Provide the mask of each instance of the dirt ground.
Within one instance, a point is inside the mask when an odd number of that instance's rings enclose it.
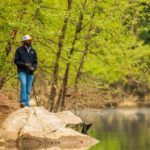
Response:
[[[12,112],[20,108],[18,103],[16,103],[18,102],[14,100],[14,97],[12,93],[10,98],[9,96],[11,95],[5,92],[1,91],[0,94],[0,128],[1,126],[1,125],[5,118]]]

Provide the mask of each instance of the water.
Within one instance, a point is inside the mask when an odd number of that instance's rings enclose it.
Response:
[[[100,143],[89,149],[92,150],[150,150],[150,109],[131,109],[133,110],[127,109],[122,110],[116,109],[110,109],[108,110],[81,110],[77,112],[77,116],[78,114],[85,122],[89,123],[93,123],[92,127],[89,132],[89,134],[99,140],[100,140]]]
[[[93,124],[88,133],[90,136],[94,137],[100,141],[101,142],[89,149],[90,150],[150,150],[150,109],[122,109],[124,110],[118,109],[97,110],[84,109],[86,110],[80,110],[76,111],[76,114],[81,117],[84,122],[87,123],[91,123]],[[1,145],[0,144],[0,150],[6,150],[1,147]],[[8,150],[14,150],[12,149],[12,148]],[[51,150],[55,150],[57,149],[53,149]],[[18,148],[14,149],[15,150],[18,150],[16,149]]]

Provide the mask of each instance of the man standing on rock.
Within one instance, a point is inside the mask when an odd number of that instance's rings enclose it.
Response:
[[[37,57],[36,52],[32,47],[32,39],[30,35],[25,35],[22,40],[23,44],[21,47],[17,48],[15,55],[14,62],[17,66],[18,73],[18,77],[20,81],[21,85],[20,98],[20,107],[22,107],[26,106],[30,107],[30,102],[29,104],[30,98],[30,93],[32,86],[32,84],[34,76],[34,71],[36,70],[37,66]]]

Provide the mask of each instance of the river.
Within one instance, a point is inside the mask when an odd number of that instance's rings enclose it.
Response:
[[[150,109],[146,108],[141,108],[143,109],[116,109],[96,110],[81,110],[76,112],[77,115],[81,117],[84,122],[89,123],[93,123],[93,124],[88,133],[90,135],[94,137],[100,141],[100,143],[89,149],[92,150],[150,150]]]

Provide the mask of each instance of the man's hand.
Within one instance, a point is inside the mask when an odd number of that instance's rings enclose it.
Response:
[[[30,71],[35,71],[35,68],[30,64],[32,63],[25,63],[26,70],[27,69]]]
[[[25,63],[24,65],[28,70],[31,66],[32,67],[31,63]]]
[[[34,67],[31,66],[29,69],[31,71],[35,71]]]

